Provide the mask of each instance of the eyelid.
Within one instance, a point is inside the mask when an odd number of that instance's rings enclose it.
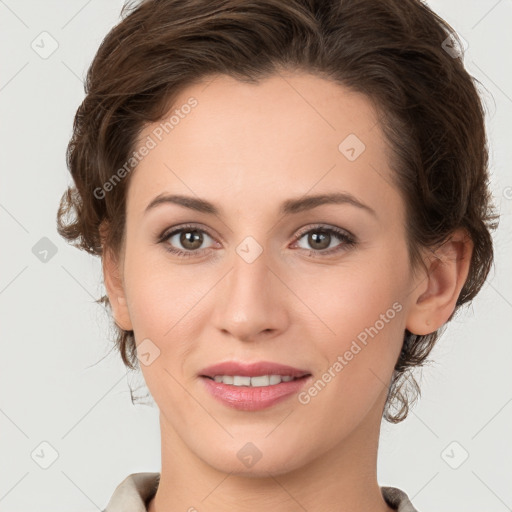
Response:
[[[320,230],[333,231],[341,235],[344,235],[349,238],[355,240],[356,238],[352,233],[347,230],[333,225],[327,224],[317,223],[319,224],[310,224],[302,228],[300,228],[296,235],[293,236],[297,239],[301,238],[305,234],[311,231],[316,230]]]
[[[213,235],[207,227],[201,224],[190,224],[187,223],[183,224],[179,224],[170,228],[166,228],[158,237],[159,242],[167,240],[171,236],[185,229],[201,231],[207,234],[211,238],[215,240],[219,239],[222,240],[222,237],[218,237]]]

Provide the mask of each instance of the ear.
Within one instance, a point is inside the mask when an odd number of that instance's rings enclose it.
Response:
[[[415,296],[407,317],[406,327],[412,334],[425,335],[434,332],[447,322],[455,308],[457,300],[467,278],[470,266],[473,249],[473,243],[466,230],[460,229],[452,233],[445,242],[427,257],[427,271],[419,281],[414,292]]]
[[[105,243],[108,226],[104,221],[100,228],[103,249],[102,256],[102,265],[104,282],[116,325],[120,328],[127,331],[133,330],[126,300],[122,275],[122,266],[117,256],[109,248]]]

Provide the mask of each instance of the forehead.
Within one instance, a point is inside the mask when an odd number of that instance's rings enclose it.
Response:
[[[313,75],[296,72],[276,75],[254,84],[245,83],[224,75],[215,76],[186,88],[176,97],[172,107],[162,120],[146,126],[139,136],[138,146],[150,140],[152,148],[136,167],[128,193],[128,202],[140,210],[154,197],[164,191],[191,195],[223,202],[238,197],[243,205],[256,207],[264,202],[303,195],[309,192],[322,193],[345,190],[370,202],[391,200],[396,193],[392,186],[388,164],[388,146],[378,122],[378,115],[370,101],[363,95],[349,90],[335,83]]]

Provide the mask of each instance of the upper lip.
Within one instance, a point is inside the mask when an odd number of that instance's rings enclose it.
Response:
[[[246,363],[234,361],[228,361],[210,366],[200,371],[198,375],[212,378],[217,375],[247,376],[252,377],[263,375],[270,375],[291,376],[295,378],[299,378],[310,374],[308,371],[281,364],[265,361],[261,361],[253,363]]]

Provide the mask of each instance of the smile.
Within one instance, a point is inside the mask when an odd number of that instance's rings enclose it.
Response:
[[[276,385],[282,382],[288,382],[296,379],[299,377],[275,375],[264,375],[251,377],[247,376],[216,375],[212,378],[216,382],[220,382],[228,385],[239,386],[261,387],[266,386]]]

